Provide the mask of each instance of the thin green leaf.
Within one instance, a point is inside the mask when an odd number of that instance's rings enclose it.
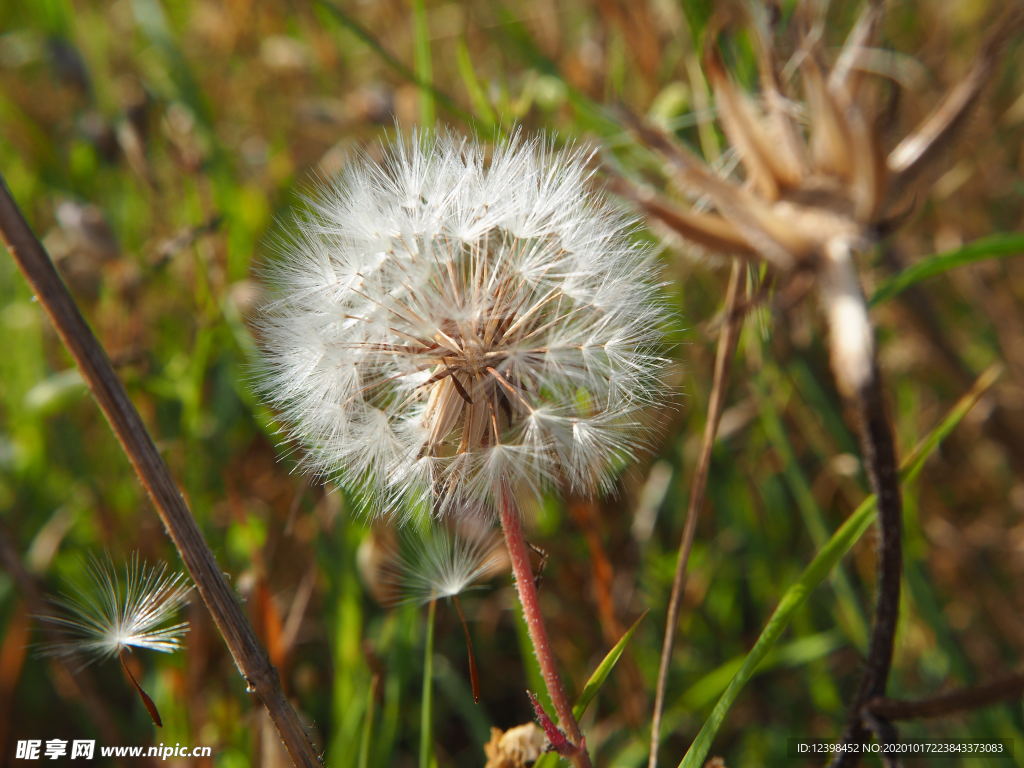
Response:
[[[432,62],[431,57],[429,32],[425,8],[424,0],[413,0],[413,8],[415,43],[416,76],[421,86],[419,95],[420,117],[421,128],[425,130],[432,130],[435,122],[433,87]]]
[[[979,239],[957,249],[930,256],[885,280],[879,285],[869,301],[869,306],[876,306],[892,298],[911,286],[952,269],[990,258],[1001,258],[1024,253],[1024,234],[1004,234]]]
[[[814,589],[824,580],[839,561],[869,528],[877,513],[875,496],[871,495],[857,508],[806,568],[800,578],[785,594],[738,671],[728,686],[681,762],[679,768],[700,768],[710,749],[712,741],[740,692],[775,645],[793,616]],[[1001,372],[1001,366],[993,366],[982,375],[968,393],[956,404],[943,421],[905,460],[901,469],[901,481],[908,482],[916,478],[929,454],[955,427],[976,403]]]
[[[621,656],[626,646],[641,622],[650,610],[644,612],[624,634],[617,643],[609,652],[595,670],[585,685],[573,708],[573,715],[577,721],[581,719],[590,703],[603,685]],[[556,753],[547,753],[537,760],[534,768],[551,768],[557,764],[559,759]]]
[[[471,122],[472,116],[457,105],[453,99],[443,92],[434,87],[432,83],[421,81],[417,74],[411,70],[388,52],[372,34],[364,28],[343,10],[327,0],[316,0],[317,4],[324,9],[337,21],[373,50],[389,66],[405,79],[413,83],[423,91],[429,91],[434,100],[452,115],[465,122]]]
[[[379,679],[375,676],[372,680],[369,688],[365,710],[363,730],[359,748],[358,759],[357,764],[359,768],[367,768],[373,731],[373,723],[375,712],[375,706]]]
[[[580,695],[573,709],[573,715],[579,722],[588,706],[604,683],[621,656],[626,646],[640,623],[649,611],[645,611],[634,623],[605,657],[591,676]]]
[[[475,70],[465,39],[460,37],[457,43],[457,63],[460,74],[477,116],[484,125],[480,126],[486,130],[491,130],[497,125],[498,121],[489,101],[476,75]]]
[[[821,549],[826,543],[830,532],[823,515],[791,446],[780,417],[769,394],[769,389],[778,397],[783,382],[773,381],[769,388],[764,382],[754,383],[760,410],[762,427],[782,462],[784,479],[795,499],[803,520],[815,546]],[[831,578],[844,624],[854,644],[862,651],[867,648],[868,626],[844,569],[840,565]]]
[[[827,655],[848,643],[842,632],[831,630],[806,637],[797,639],[773,649],[756,669],[756,675],[780,666],[793,667],[803,666]],[[724,691],[745,660],[745,656],[738,656],[724,663],[704,676],[683,693],[680,702],[684,708],[690,711],[698,710],[710,703]]]

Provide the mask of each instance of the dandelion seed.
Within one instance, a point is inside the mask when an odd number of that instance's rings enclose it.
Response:
[[[280,411],[289,434],[307,449],[303,465],[318,476],[335,479],[363,501],[369,513],[412,517],[481,508],[494,511],[506,487],[523,503],[558,483],[584,495],[608,489],[615,474],[644,444],[649,431],[643,409],[664,402],[662,332],[665,316],[651,253],[630,238],[631,221],[589,189],[588,155],[579,150],[557,151],[544,141],[515,138],[496,146],[488,165],[481,144],[443,134],[429,141],[418,135],[393,145],[380,165],[363,156],[306,200],[295,235],[281,244],[281,260],[268,272],[277,294],[263,308],[258,324],[264,356],[259,385],[265,400]]]
[[[401,597],[397,602],[424,605],[435,599],[453,598],[468,590],[479,588],[479,582],[493,575],[507,565],[507,555],[499,537],[491,529],[462,526],[460,530],[454,530],[443,524],[432,524],[414,532],[403,532],[402,548],[392,565],[388,577],[399,589]]]
[[[397,586],[403,597],[396,602],[424,605],[447,597],[454,602],[466,639],[474,701],[478,703],[480,696],[479,676],[473,652],[470,633],[458,595],[468,590],[479,588],[479,582],[507,566],[507,555],[499,537],[491,529],[463,525],[461,530],[453,530],[442,524],[432,524],[415,533],[405,533],[402,538],[402,551],[395,557],[386,578]]]
[[[136,648],[171,653],[181,648],[180,638],[189,630],[186,622],[164,626],[185,603],[191,588],[183,573],[167,574],[166,564],[150,567],[133,554],[125,563],[123,583],[109,555],[102,558],[91,557],[86,566],[87,587],[75,585],[74,595],[64,595],[51,601],[60,613],[38,617],[40,621],[52,627],[64,636],[61,640],[45,643],[40,648],[40,655],[82,659],[82,667],[117,656],[157,726],[162,725],[154,703],[141,687],[128,667],[122,652]]]

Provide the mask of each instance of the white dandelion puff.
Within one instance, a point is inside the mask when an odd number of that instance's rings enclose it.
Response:
[[[645,445],[650,429],[643,411],[664,402],[662,335],[666,314],[652,253],[630,236],[635,223],[589,188],[588,154],[578,149],[559,151],[543,140],[515,137],[496,146],[488,164],[482,144],[441,133],[431,140],[419,135],[392,145],[379,165],[363,155],[306,199],[294,234],[280,244],[281,258],[267,272],[274,291],[257,321],[263,354],[258,386],[265,400],[280,412],[288,434],[306,449],[303,468],[336,481],[360,499],[370,515],[396,514],[404,518],[472,509],[495,510],[505,487],[526,503],[557,484],[583,495],[610,489],[615,473]]]
[[[109,556],[91,557],[86,566],[87,587],[76,585],[74,593],[51,600],[60,613],[38,617],[41,621],[57,630],[63,637],[59,640],[43,644],[39,650],[43,656],[81,657],[85,665],[119,656],[125,649],[140,648],[168,653],[179,650],[181,637],[188,631],[188,623],[166,624],[184,604],[191,589],[183,573],[167,573],[166,564],[150,567],[134,554],[126,562],[122,580]]]
[[[480,583],[507,566],[507,554],[500,537],[492,529],[461,526],[457,530],[443,524],[430,524],[417,531],[404,533],[400,540],[401,546],[389,568],[385,578],[397,587],[399,595],[398,604],[413,603],[424,605],[433,600],[453,598],[466,591],[480,588]]]

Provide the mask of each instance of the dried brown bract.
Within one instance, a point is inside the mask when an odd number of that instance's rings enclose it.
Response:
[[[740,88],[727,71],[716,42],[729,21],[723,13],[708,28],[703,59],[704,72],[715,94],[720,124],[742,164],[745,175],[741,184],[721,178],[706,162],[658,130],[630,119],[638,138],[662,156],[671,179],[695,199],[711,202],[708,211],[687,207],[616,177],[609,182],[612,189],[636,202],[648,214],[706,252],[764,262],[782,277],[809,272],[816,276],[819,295],[831,329],[833,362],[838,383],[844,394],[852,396],[872,377],[873,340],[852,258],[874,246],[880,234],[907,213],[906,193],[911,181],[937,159],[966,118],[992,74],[1002,44],[1019,23],[1021,13],[1014,9],[1005,13],[981,47],[970,70],[915,131],[886,153],[880,133],[890,111],[882,107],[878,82],[865,71],[881,13],[878,3],[867,6],[831,69],[820,42],[808,40],[795,54],[809,125],[805,131],[797,119],[798,110],[779,77],[767,23],[751,24],[760,34],[759,57],[761,92],[757,99]]]

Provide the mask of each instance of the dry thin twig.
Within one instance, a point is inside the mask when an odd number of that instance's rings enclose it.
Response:
[[[930,698],[918,700],[897,700],[884,697],[878,697],[867,702],[866,711],[887,720],[906,720],[920,718],[936,718],[992,705],[1007,700],[1021,697],[1024,692],[1024,673],[1017,673],[1001,679],[978,685],[955,690]]]
[[[682,599],[686,587],[688,561],[694,540],[697,520],[704,500],[712,452],[722,412],[733,359],[743,318],[736,310],[740,302],[740,278],[745,265],[735,259],[726,296],[725,319],[719,337],[712,388],[709,400],[707,417],[701,449],[694,475],[670,600],[657,683],[650,744],[649,768],[656,768],[667,679],[675,638]]]
[[[67,348],[149,494],[190,575],[231,652],[237,668],[267,708],[295,765],[305,768],[320,766],[320,761],[297,716],[283,692],[278,674],[250,625],[138,413],[115,372],[103,348],[90,329],[39,240],[34,235],[0,175],[0,235]]]

